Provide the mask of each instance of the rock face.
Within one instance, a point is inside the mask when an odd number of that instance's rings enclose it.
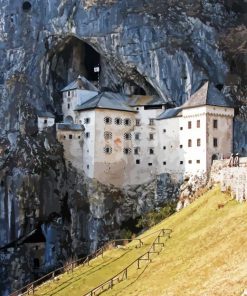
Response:
[[[247,139],[241,133],[246,130],[246,31],[245,22],[246,2],[238,0],[199,1],[181,0],[160,1],[126,0],[121,1],[113,0],[52,0],[34,1],[0,0],[0,200],[0,246],[8,243],[29,232],[38,222],[51,223],[49,219],[55,213],[61,217],[63,228],[68,231],[67,248],[73,247],[75,253],[80,254],[88,251],[87,241],[93,240],[100,241],[107,234],[119,228],[126,219],[133,218],[165,202],[166,198],[174,198],[177,193],[177,187],[169,176],[162,176],[150,183],[137,188],[126,188],[120,192],[114,188],[106,187],[77,174],[72,168],[65,168],[62,147],[56,142],[53,128],[41,134],[37,131],[37,110],[51,110],[58,116],[61,112],[61,95],[59,91],[64,85],[79,74],[83,74],[90,80],[98,80],[92,68],[100,63],[101,72],[99,77],[101,89],[107,88],[114,91],[136,92],[150,94],[158,94],[167,100],[179,105],[207,79],[232,98],[240,110],[234,135],[236,150],[246,153]],[[10,286],[10,282],[0,288],[6,290]],[[22,285],[27,277],[17,284]],[[63,256],[70,256],[69,252]]]

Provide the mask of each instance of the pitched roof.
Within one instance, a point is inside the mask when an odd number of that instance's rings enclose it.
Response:
[[[178,107],[174,108],[168,109],[161,113],[156,119],[156,120],[160,120],[172,118],[178,116],[181,111],[182,111],[182,108]]]
[[[83,89],[88,90],[97,91],[97,88],[89,81],[84,77],[79,75],[75,80],[70,83],[60,91],[63,92],[76,89]]]
[[[131,106],[138,106],[155,105],[162,105],[166,104],[166,103],[163,98],[157,96],[145,95],[134,95],[130,97],[129,96],[128,104]]]
[[[221,93],[213,84],[210,84],[207,82],[198,90],[182,105],[182,109],[189,108],[197,107],[207,105],[217,106],[226,107],[233,107],[233,106],[232,102]]]
[[[55,115],[50,112],[46,111],[38,111],[37,113],[38,117],[44,117],[55,118]]]
[[[90,99],[84,103],[78,106],[76,106],[75,110],[78,111],[92,109],[98,108],[105,109],[119,110],[123,111],[136,112],[132,107],[128,106],[127,102],[127,98],[124,96],[116,93],[108,92],[103,92]]]
[[[57,123],[57,128],[60,130],[77,131],[84,131],[85,129],[83,125],[70,123],[59,123],[58,125]]]

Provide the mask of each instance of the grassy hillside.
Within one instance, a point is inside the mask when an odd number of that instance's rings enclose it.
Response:
[[[148,265],[144,263],[142,269],[133,268],[129,274],[129,278],[115,286],[112,290],[107,291],[103,295],[160,296],[185,296],[189,295],[200,296],[229,296],[240,295],[244,288],[247,288],[247,204],[239,204],[227,195],[220,192],[217,187],[207,193],[187,208],[165,220],[148,231],[142,236],[147,235],[160,228],[171,228],[173,232],[165,247],[159,256],[154,255],[152,263]],[[148,247],[157,234],[144,238],[145,244],[141,249],[135,248],[133,243],[124,249],[116,249],[108,251],[105,256],[94,260],[89,267],[77,268],[75,274],[62,276],[58,282],[45,284],[36,291],[35,295],[82,295],[91,289],[112,276],[122,269],[143,253]],[[218,204],[224,204],[223,208],[218,208]]]

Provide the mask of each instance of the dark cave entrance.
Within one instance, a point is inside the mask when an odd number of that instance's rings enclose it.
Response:
[[[26,12],[30,11],[32,6],[30,2],[29,1],[25,1],[25,3],[24,1],[22,7],[24,12]]]
[[[95,68],[100,67],[100,57],[99,53],[94,50],[91,46],[85,43],[85,60],[84,60],[87,76],[86,78],[90,81],[97,81],[98,79],[98,75],[99,75],[97,71],[95,71]]]

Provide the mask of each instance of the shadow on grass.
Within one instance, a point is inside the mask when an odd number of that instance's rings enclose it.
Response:
[[[112,258],[106,263],[105,264],[103,263],[97,265],[82,273],[75,277],[73,277],[62,283],[62,284],[50,291],[43,294],[42,295],[46,296],[50,296],[55,295],[66,288],[75,283],[79,281],[84,276],[89,276],[93,274],[111,264],[122,258],[132,250],[128,250],[120,256],[116,258],[113,260],[111,260]],[[59,286],[63,286],[58,290],[56,290],[60,287]]]

